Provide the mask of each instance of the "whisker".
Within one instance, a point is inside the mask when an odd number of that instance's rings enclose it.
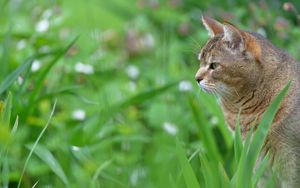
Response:
[[[201,46],[199,42],[193,37],[190,37],[190,38],[192,41],[196,46],[196,47],[201,48]]]
[[[237,91],[236,88],[233,87],[234,90],[238,97],[240,98],[240,96]]]

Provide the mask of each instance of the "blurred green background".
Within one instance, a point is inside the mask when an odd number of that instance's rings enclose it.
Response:
[[[247,1],[242,0],[103,0],[43,0],[0,0],[0,62],[1,97],[0,148],[0,187],[16,187],[21,180],[21,187],[97,187],[109,188],[122,187],[185,187],[176,150],[176,140],[183,145],[198,180],[202,184],[201,168],[199,154],[214,152],[219,156],[228,174],[232,174],[233,148],[233,136],[227,128],[216,98],[200,91],[194,79],[194,75],[199,65],[197,54],[208,38],[207,33],[201,23],[201,14],[208,15],[221,21],[226,20],[246,30],[259,32],[296,57],[300,59],[300,19],[296,9],[300,6],[300,1],[287,2],[276,0]],[[49,117],[51,122],[43,135],[40,134],[47,124]],[[31,150],[39,135],[42,136],[34,150]],[[29,152],[33,151],[32,155],[26,163]],[[208,147],[208,143],[213,143],[212,148]],[[51,109],[55,111],[50,118]],[[17,69],[21,72],[12,74]]]

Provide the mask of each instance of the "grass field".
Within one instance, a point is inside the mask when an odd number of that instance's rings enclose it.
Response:
[[[207,14],[221,20],[227,20],[247,30],[256,31],[266,35],[272,42],[299,58],[300,40],[299,16],[296,9],[300,6],[298,0],[289,5],[281,1],[259,1],[229,0],[225,1],[213,0],[208,1],[194,0],[92,0],[85,1],[72,0],[0,0],[0,96],[0,187],[100,187],[104,188],[129,187],[155,188],[160,187],[192,188],[205,187],[254,187],[267,165],[266,159],[262,162],[256,175],[251,174],[267,129],[287,88],[278,96],[271,106],[252,141],[248,140],[244,146],[241,142],[239,132],[232,133],[228,130],[216,98],[200,91],[194,79],[194,75],[199,65],[197,54],[208,38],[207,33],[200,21],[201,14]],[[268,182],[270,188],[273,182],[271,178]]]

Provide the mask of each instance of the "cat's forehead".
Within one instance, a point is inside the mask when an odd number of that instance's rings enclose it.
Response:
[[[201,61],[208,61],[209,58],[211,58],[212,53],[214,49],[220,47],[220,42],[223,36],[224,35],[218,35],[208,40],[207,42],[202,48],[199,54],[198,55],[198,60]]]

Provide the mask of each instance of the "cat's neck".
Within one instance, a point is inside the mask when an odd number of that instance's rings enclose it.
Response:
[[[292,59],[291,61],[281,62],[276,64],[276,66],[269,67],[264,73],[257,81],[257,85],[249,90],[243,94],[237,94],[230,98],[226,97],[221,97],[221,103],[226,120],[232,129],[235,129],[235,125],[237,120],[238,114],[240,114],[240,120],[241,128],[242,132],[246,133],[250,130],[252,126],[256,126],[262,117],[263,114],[274,98],[287,83],[289,80],[293,81],[292,86],[288,95],[283,101],[280,109],[280,113],[278,111],[276,118],[279,121],[285,117],[281,113],[286,114],[289,109],[292,103],[293,97],[298,84],[298,80],[296,78],[295,67],[295,63]]]

